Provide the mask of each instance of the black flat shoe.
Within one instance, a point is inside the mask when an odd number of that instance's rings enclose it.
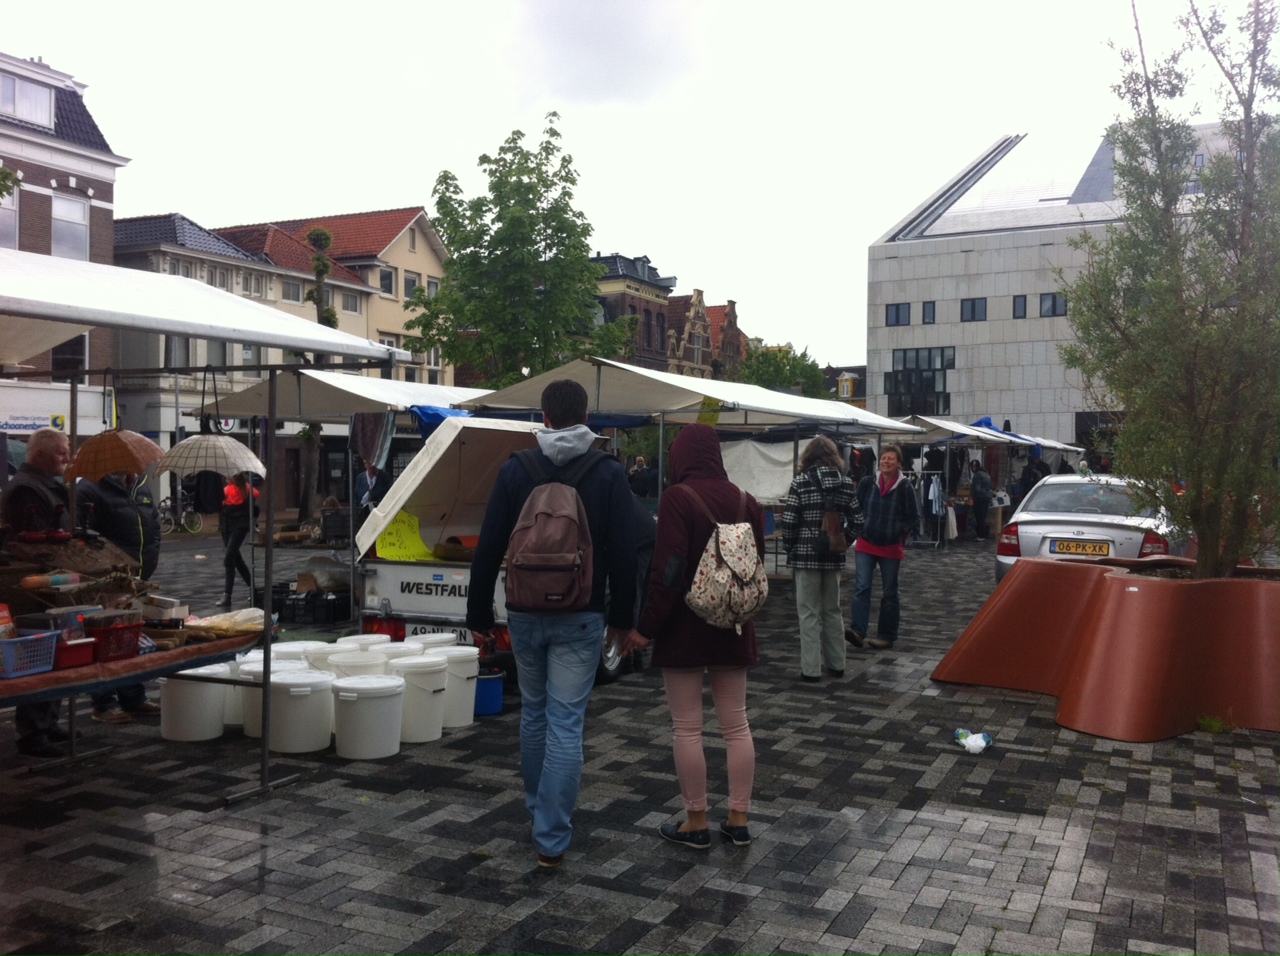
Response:
[[[801,674],[801,679],[806,682],[813,683],[818,683],[822,678],[818,675],[811,676],[809,675]]]
[[[66,755],[64,750],[56,745],[45,734],[17,740],[17,749],[20,754],[26,756],[45,758],[58,758]]]
[[[827,668],[826,672],[830,677],[837,678],[842,678],[844,675],[844,669],[837,669]]]
[[[731,826],[727,820],[720,822],[719,831],[722,836],[729,840],[736,846],[747,846],[751,844],[751,838],[748,826]]]
[[[678,824],[664,824],[659,827],[659,833],[666,840],[697,850],[704,850],[709,849],[710,845],[709,829],[704,829],[689,831],[681,831]]]
[[[845,639],[848,643],[855,647],[862,647],[865,641],[865,636],[850,628],[846,628],[844,633]]]

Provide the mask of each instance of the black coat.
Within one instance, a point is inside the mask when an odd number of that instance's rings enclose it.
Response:
[[[159,519],[150,488],[144,483],[136,484],[131,491],[111,475],[96,482],[83,480],[76,485],[76,504],[82,526],[98,532],[139,563],[141,579],[150,579],[158,564],[160,545]]]

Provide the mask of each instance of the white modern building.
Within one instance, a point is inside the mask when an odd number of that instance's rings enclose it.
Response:
[[[1013,430],[1075,444],[1086,443],[1101,411],[1088,400],[1077,374],[1063,367],[1058,349],[1071,338],[1066,302],[1058,292],[1064,278],[1070,280],[1082,265],[1082,253],[1070,248],[1069,241],[1086,230],[1100,230],[1117,218],[1111,145],[1104,141],[1090,157],[1081,157],[1070,179],[1054,181],[1039,164],[1045,158],[1023,146],[1024,136],[1004,136],[880,238],[869,250],[867,409],[883,415],[929,414],[967,422],[988,416],[998,427],[1009,421]],[[1049,159],[1062,166],[1061,144],[1050,144],[1057,152]]]

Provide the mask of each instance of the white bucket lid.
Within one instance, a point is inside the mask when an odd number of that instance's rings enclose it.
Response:
[[[264,652],[262,648],[252,648],[238,658],[240,664],[257,662],[263,660]]]
[[[241,664],[239,671],[239,676],[249,678],[261,682],[265,662],[256,661]],[[307,665],[304,661],[282,660],[277,661],[273,659],[271,665],[273,675],[286,671],[307,669]]]
[[[479,661],[480,649],[474,646],[456,645],[446,648],[431,649],[434,653],[443,654],[445,660],[462,662],[471,661]]]
[[[387,656],[381,652],[357,650],[339,652],[329,655],[328,662],[330,666],[373,664],[383,663],[387,660]]]
[[[420,656],[423,652],[423,645],[416,641],[407,641],[401,642],[393,642],[389,644],[380,644],[370,649],[374,652],[383,654],[390,660],[403,657]]]
[[[357,675],[359,676],[336,678],[330,688],[335,695],[353,695],[357,697],[386,697],[403,693],[405,682],[402,677],[386,675]]]
[[[349,635],[337,638],[336,644],[347,645],[356,645],[362,647],[378,644],[391,642],[391,636],[387,634],[380,634],[372,633],[370,634],[359,634]]]
[[[297,641],[283,641],[273,645],[273,659],[277,660],[290,659],[303,659],[310,651],[331,646],[328,642],[316,640],[299,640]]]
[[[446,631],[440,633],[418,634],[414,635],[413,640],[418,642],[425,647],[439,647],[452,646],[456,644],[458,639],[456,631]]]
[[[444,657],[422,655],[411,657],[402,657],[389,661],[388,666],[391,670],[398,672],[442,672],[448,669],[448,661]]]
[[[287,691],[297,688],[308,688],[314,690],[320,690],[327,689],[338,676],[334,673],[309,669],[288,670],[277,676],[273,676],[272,685],[273,693],[277,687]]]
[[[340,645],[335,643],[315,642],[318,646],[312,647],[304,651],[304,657],[319,669],[323,669],[323,662],[334,654],[354,652],[351,645]]]
[[[216,663],[189,669],[179,672],[175,676],[185,675],[206,677],[229,678],[231,673],[230,665],[226,663]]]

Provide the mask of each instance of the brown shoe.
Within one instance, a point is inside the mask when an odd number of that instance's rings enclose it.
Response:
[[[155,716],[161,714],[161,705],[156,701],[148,699],[141,705],[128,711],[129,714],[143,716]]]
[[[553,869],[559,866],[562,862],[564,858],[563,854],[554,856],[550,856],[539,853],[537,855],[537,863],[540,868],[549,869]]]
[[[867,645],[875,649],[887,649],[893,647],[893,642],[878,638],[867,639]]]
[[[94,709],[91,715],[93,721],[109,724],[125,724],[133,722],[133,717],[129,714],[117,707],[100,709]]]

